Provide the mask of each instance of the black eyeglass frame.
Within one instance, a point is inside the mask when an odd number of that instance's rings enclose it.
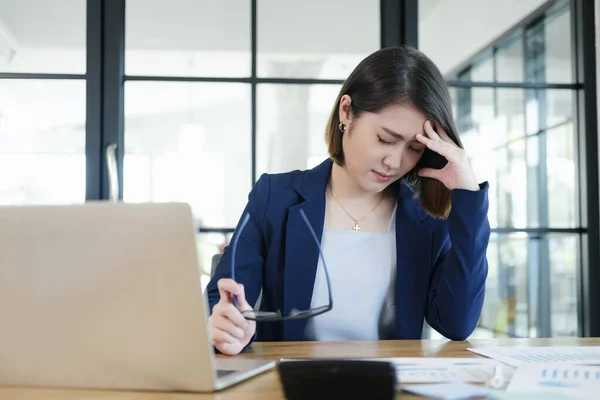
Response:
[[[320,257],[322,261],[327,283],[328,295],[328,305],[326,305],[302,311],[293,308],[288,316],[283,316],[280,310],[274,311],[247,310],[242,312],[242,315],[248,320],[260,322],[274,322],[305,319],[314,317],[325,313],[331,310],[333,306],[330,278],[319,240],[303,210],[301,208],[300,213],[310,232],[318,248]],[[238,230],[240,231],[234,233],[231,261],[231,277],[235,282],[235,262],[238,240],[249,220],[250,216],[247,212],[243,218]],[[233,295],[233,305],[237,307],[236,295]]]

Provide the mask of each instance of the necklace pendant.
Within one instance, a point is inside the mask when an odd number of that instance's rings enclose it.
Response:
[[[355,222],[355,224],[352,229],[357,232],[361,230],[360,229],[358,222]]]

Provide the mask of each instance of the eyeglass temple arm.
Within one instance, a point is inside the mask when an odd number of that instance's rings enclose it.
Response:
[[[318,248],[320,257],[323,263],[323,267],[326,277],[328,289],[329,303],[331,307],[333,305],[331,287],[330,277],[329,276],[328,271],[322,250],[320,242],[310,223],[305,215],[304,210],[300,209],[300,213],[310,231],[313,238]]]
[[[244,216],[238,229],[239,231],[234,232],[233,242],[232,246],[231,269],[231,279],[236,282],[235,273],[235,261],[237,245],[239,237],[243,231],[249,219],[249,215],[247,212]],[[233,294],[232,299],[233,304],[237,309],[237,303],[236,296]]]
[[[319,239],[314,231],[303,210],[301,208],[300,213],[310,232],[318,248],[320,257],[323,264],[324,270],[326,277],[328,288],[329,305],[333,305],[331,289],[331,284],[329,275]],[[240,231],[234,233],[232,248],[231,275],[232,280],[236,281],[235,274],[235,260],[238,240],[242,233],[249,219],[249,214],[245,214],[238,229]],[[233,304],[237,307],[236,297],[232,295]]]

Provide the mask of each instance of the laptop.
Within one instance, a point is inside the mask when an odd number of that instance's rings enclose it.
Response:
[[[59,206],[0,206],[0,348],[0,386],[57,387],[161,391],[214,392],[275,367],[275,361],[242,359],[238,357],[215,357],[207,327],[208,309],[205,296],[202,292],[193,218],[190,207],[184,203],[151,203],[137,204],[94,202],[79,205]]]

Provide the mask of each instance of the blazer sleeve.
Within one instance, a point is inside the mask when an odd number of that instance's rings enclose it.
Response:
[[[249,195],[247,204],[233,234],[238,235],[238,228],[246,212],[250,216],[247,224],[238,239],[236,257],[235,273],[237,282],[243,284],[247,300],[251,307],[255,305],[262,287],[262,276],[263,266],[266,255],[266,247],[263,226],[266,212],[270,197],[270,180],[268,174],[263,174],[254,186]],[[214,307],[220,300],[220,295],[217,285],[218,280],[224,278],[232,278],[232,259],[231,254],[232,246],[228,245],[225,250],[206,289],[210,315]],[[250,344],[256,337],[256,333],[254,337]]]
[[[488,218],[488,182],[481,184],[479,191],[453,190],[451,194],[452,208],[447,220],[443,223],[439,224],[433,235],[434,249],[441,249],[434,265],[431,276],[427,302],[426,319],[429,325],[451,340],[465,340],[474,330],[478,322],[483,305],[488,267],[486,254],[490,236],[490,228]]]

